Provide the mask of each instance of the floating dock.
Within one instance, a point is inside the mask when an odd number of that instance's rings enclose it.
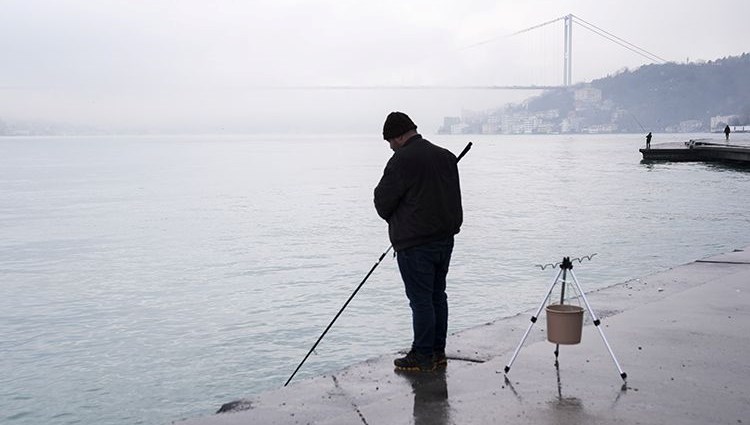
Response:
[[[700,139],[698,140],[690,140],[686,142],[677,142],[660,144],[650,148],[645,148],[639,149],[643,156],[643,161],[661,161],[684,162],[722,162],[740,164],[750,164],[750,145],[744,141],[740,142],[724,143]]]

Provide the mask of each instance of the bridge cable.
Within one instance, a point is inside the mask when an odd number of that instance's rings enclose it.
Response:
[[[615,39],[609,37],[599,32],[595,29],[579,23],[582,28],[586,29],[591,32],[602,37],[611,42],[617,44],[626,49],[630,51],[651,61],[656,62],[662,63],[666,62],[655,56],[650,56],[631,47]]]
[[[469,45],[457,50],[465,50],[469,49],[486,44],[505,38],[509,38],[544,26],[554,23],[561,20],[566,17],[561,17],[556,19],[527,28],[510,34],[495,37]]]
[[[619,37],[589,22],[588,22],[577,16],[571,15],[574,19],[574,21],[583,27],[615,43],[651,60],[653,60],[663,63],[669,62],[667,60]],[[601,33],[607,34],[606,36],[602,34]]]

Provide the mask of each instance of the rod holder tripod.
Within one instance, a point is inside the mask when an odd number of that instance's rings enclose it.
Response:
[[[597,317],[590,305],[573,271],[573,265],[570,257],[564,257],[561,263],[553,265],[553,267],[559,265],[559,269],[555,277],[550,284],[543,299],[535,313],[531,318],[531,322],[526,330],[509,363],[505,366],[504,371],[507,374],[510,370],[513,363],[517,357],[533,326],[536,322],[539,315],[549,299],[554,288],[562,276],[561,285],[561,296],[560,305],[564,302],[566,282],[567,275],[569,274],[576,289],[580,295],[607,349],[619,372],[622,379],[626,380],[627,374],[623,371],[612,350],[601,327],[601,322]],[[559,353],[559,344],[556,344],[555,355],[555,366],[559,367],[558,359]],[[585,258],[590,259],[594,255]],[[539,266],[543,269],[547,266]],[[578,259],[579,263],[582,259]]]

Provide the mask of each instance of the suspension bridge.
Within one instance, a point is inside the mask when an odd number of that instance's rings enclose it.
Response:
[[[563,64],[563,70],[562,85],[556,86],[544,86],[544,87],[532,85],[526,86],[490,86],[484,88],[515,89],[524,89],[555,88],[571,86],[573,81],[573,29],[575,24],[588,31],[602,38],[644,58],[648,61],[654,63],[665,63],[669,61],[603,29],[572,14],[569,14],[552,20],[517,31],[501,38],[512,38],[556,23],[562,21],[564,22],[563,43],[564,49],[562,58]],[[498,41],[500,37],[491,39],[476,43],[465,48],[472,48]]]
[[[647,63],[667,63],[667,60],[604,29],[573,14],[569,14],[564,16],[517,31],[510,34],[492,38],[468,45],[458,50],[467,50],[509,39],[545,28],[552,27],[561,21],[563,22],[563,51],[561,57],[556,59],[562,61],[563,68],[562,82],[557,84],[489,85],[485,84],[473,85],[335,85],[284,87],[288,89],[355,90],[498,90],[541,90],[568,87],[573,85],[573,28],[576,26],[643,58]]]

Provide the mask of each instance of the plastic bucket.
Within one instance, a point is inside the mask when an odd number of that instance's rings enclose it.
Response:
[[[558,344],[578,344],[581,340],[583,321],[583,309],[579,306],[563,304],[555,304],[546,306],[547,334],[548,341]]]

